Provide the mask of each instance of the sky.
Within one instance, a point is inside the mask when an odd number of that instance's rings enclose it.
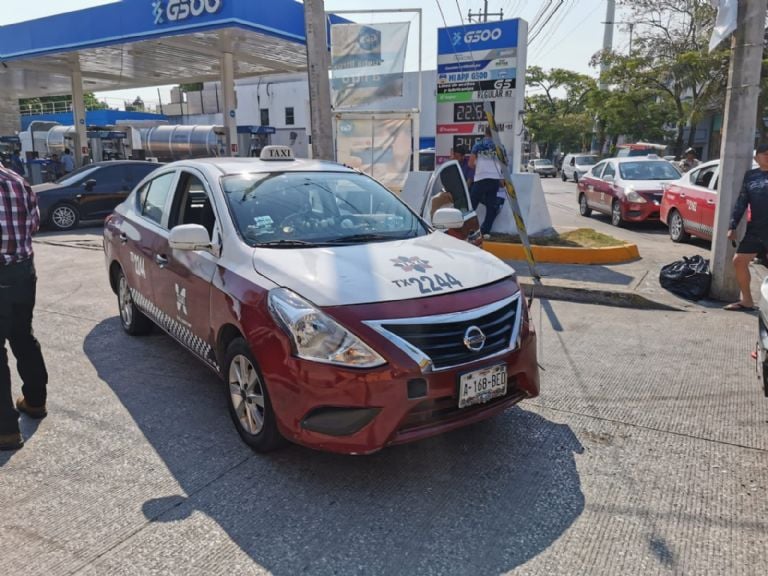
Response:
[[[537,37],[528,44],[528,66],[535,65],[547,69],[559,67],[597,76],[597,71],[589,66],[590,57],[602,47],[606,4],[606,0],[488,0],[489,14],[503,11],[505,19],[520,17],[532,23],[542,8],[562,2],[561,6]],[[435,69],[437,28],[467,23],[468,12],[476,13],[482,10],[484,0],[369,0],[364,4],[373,10],[422,9],[422,69]],[[0,10],[0,25],[8,24],[110,3],[120,0],[36,0],[24,2],[13,0],[13,10]],[[416,13],[396,12],[380,14],[343,14],[346,18],[362,23],[411,21],[411,26],[406,69],[418,70],[418,17]],[[140,96],[147,103],[158,102],[157,87],[98,93],[99,99],[105,99],[110,106],[117,107],[124,101]],[[360,10],[361,0],[325,0],[326,11]],[[627,51],[628,35],[623,26],[617,25],[614,30],[614,50]],[[163,101],[169,101],[169,87],[161,87]],[[10,0],[4,0],[3,5],[10,4]],[[615,20],[620,20],[621,16],[618,12]],[[235,0],[240,1],[264,1],[260,0]]]

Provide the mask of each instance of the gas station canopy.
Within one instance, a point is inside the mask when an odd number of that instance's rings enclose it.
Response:
[[[226,0],[122,0],[111,4],[0,27],[0,93],[15,97],[72,94],[73,69],[79,68],[83,90],[88,92],[222,79],[221,59],[223,54],[231,54],[236,78],[283,72],[294,72],[306,69],[305,29],[303,4],[290,0],[248,1]]]

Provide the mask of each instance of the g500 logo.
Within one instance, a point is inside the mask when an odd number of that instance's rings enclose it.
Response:
[[[465,44],[470,44],[492,40],[498,40],[502,35],[502,28],[495,28],[493,29],[489,29],[470,31],[465,34],[463,39]]]
[[[164,17],[169,21],[177,21],[184,20],[191,17],[196,17],[205,14],[212,14],[217,12],[222,8],[223,0],[166,0],[153,0],[152,5],[155,24],[161,24],[165,22]]]

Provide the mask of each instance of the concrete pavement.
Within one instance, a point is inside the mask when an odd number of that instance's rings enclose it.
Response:
[[[35,328],[43,346],[51,375],[49,417],[40,422],[21,419],[27,445],[17,453],[0,455],[0,555],[5,575],[111,574],[428,574],[753,575],[768,563],[768,405],[758,385],[749,353],[757,335],[755,318],[704,308],[697,314],[625,309],[543,300],[535,302],[531,317],[538,331],[542,372],[542,395],[486,423],[420,443],[389,449],[371,457],[340,457],[293,447],[265,456],[253,454],[240,441],[228,417],[224,391],[218,380],[165,334],[132,339],[120,330],[115,299],[108,287],[97,232],[83,231],[84,238],[42,236],[35,244],[40,281]]]

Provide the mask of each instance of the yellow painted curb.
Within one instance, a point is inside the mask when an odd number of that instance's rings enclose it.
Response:
[[[633,244],[626,244],[621,246],[609,247],[591,248],[547,246],[531,246],[536,262],[567,264],[614,264],[623,263],[638,259],[640,257],[637,245]],[[526,260],[522,244],[505,243],[499,242],[483,241],[483,248],[487,251],[504,260]]]

